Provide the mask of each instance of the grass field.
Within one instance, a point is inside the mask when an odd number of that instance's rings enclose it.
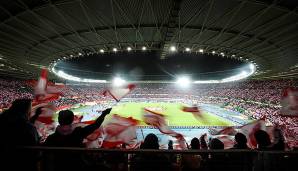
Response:
[[[142,121],[143,109],[146,108],[154,109],[154,110],[166,115],[166,119],[169,126],[233,126],[234,124],[230,121],[213,114],[206,112],[203,111],[203,115],[202,119],[197,119],[191,114],[193,113],[183,112],[181,109],[183,104],[179,103],[155,103],[139,102],[137,103],[132,102],[128,103],[123,103],[116,105],[118,106],[113,107],[112,114],[117,114],[126,117],[132,117],[141,121]],[[84,112],[80,112],[84,107],[84,111],[86,111],[86,107],[89,107],[87,106],[86,106],[81,108],[73,109],[73,111],[80,114],[84,114]],[[141,122],[140,125],[144,126],[147,125],[143,122]],[[110,115],[108,115],[105,121],[109,120]]]

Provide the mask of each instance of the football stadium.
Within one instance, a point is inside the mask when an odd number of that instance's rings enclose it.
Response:
[[[298,157],[298,23],[298,1],[292,0],[84,0],[2,0],[0,5],[0,135],[3,137],[0,142],[1,154],[0,167],[6,170],[27,170],[40,171],[91,170],[138,171],[149,170],[206,171],[219,170],[268,171],[293,170]]]

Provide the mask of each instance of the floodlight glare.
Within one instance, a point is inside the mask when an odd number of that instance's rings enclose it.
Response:
[[[186,53],[187,52],[190,52],[190,48],[186,47],[188,48],[185,48]]]
[[[127,47],[127,51],[131,51],[133,49],[131,47]]]
[[[117,52],[117,48],[113,48],[113,51],[116,52]]]
[[[83,53],[78,53],[79,56],[83,55],[81,54]]]
[[[100,53],[104,53],[104,50],[102,49],[100,49]]]
[[[70,57],[73,57],[73,55],[70,55]]]
[[[171,46],[170,49],[171,52],[175,52],[177,50],[175,46]]]
[[[212,54],[215,54],[215,51],[212,51]]]
[[[147,50],[147,49],[144,45],[142,48],[143,51]]]
[[[181,77],[179,77],[176,82],[176,84],[177,84],[182,87],[188,87],[190,85],[191,81],[189,77],[183,76]]]
[[[119,77],[115,77],[113,80],[113,86],[117,86],[115,87],[122,86],[126,81],[125,80]]]
[[[202,53],[205,51],[203,49],[199,49],[199,52]]]

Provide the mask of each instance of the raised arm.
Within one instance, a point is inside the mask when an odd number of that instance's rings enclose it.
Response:
[[[42,108],[44,107],[40,107],[36,109],[35,112],[34,116],[33,116],[29,119],[30,123],[34,124],[37,119],[42,112]]]
[[[93,132],[98,128],[100,127],[103,122],[106,115],[109,114],[112,109],[113,108],[109,108],[105,110],[104,110],[100,116],[96,119],[95,123],[89,125],[83,128],[82,129],[82,134],[83,138],[85,138]]]

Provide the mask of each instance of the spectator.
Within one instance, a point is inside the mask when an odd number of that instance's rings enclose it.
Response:
[[[202,157],[199,155],[189,154],[187,154],[182,156],[182,163],[181,161],[182,170],[185,171],[199,170],[201,166]],[[191,141],[191,150],[199,150],[200,148],[200,143],[199,139],[195,137]]]
[[[169,140],[168,145],[168,150],[173,150],[173,141],[171,140]]]
[[[34,146],[39,144],[39,137],[36,128],[33,124],[29,122],[29,118],[31,111],[31,99],[18,99],[13,102],[11,107],[0,115],[0,135],[4,139],[0,141],[0,147],[4,149],[1,152],[4,157],[1,158],[5,166],[0,166],[4,168],[9,168],[13,170],[17,169],[18,167],[26,170],[36,170],[37,154],[28,151],[15,148],[21,146]],[[35,113],[37,114],[33,117],[38,117],[39,113]]]
[[[271,146],[270,138],[267,132],[262,130],[259,130],[255,132],[254,135],[255,138],[257,142],[257,149],[260,150],[270,150],[270,144]]]
[[[274,140],[272,144],[272,150],[283,150],[281,151],[285,150],[285,147],[284,138],[281,130],[277,128],[275,128],[273,133],[274,137]]]
[[[142,154],[139,154],[133,157],[132,160],[132,164],[131,169],[132,171],[136,170],[149,171],[155,170],[153,171],[163,171],[172,170],[172,165],[170,161],[169,160],[168,156],[163,155],[161,154],[157,154],[146,153]],[[158,137],[154,134],[150,133],[145,137],[144,142],[142,145],[142,149],[146,149],[157,150],[159,149]]]
[[[101,126],[102,122],[103,122],[106,115],[110,113],[111,109],[112,108],[107,108],[109,109],[104,110],[100,116],[96,119],[95,123],[94,123],[83,128],[81,127],[76,127],[72,124],[74,119],[74,115],[72,111],[68,110],[63,110],[59,112],[58,121],[59,125],[56,129],[55,133],[52,134],[46,139],[45,144],[47,146],[71,147],[84,147],[83,142],[84,138],[85,138]]]
[[[224,145],[223,142],[222,142],[218,139],[216,138],[212,138],[214,139],[211,139],[209,146],[209,148],[213,150],[216,149],[224,149]]]
[[[59,112],[58,121],[60,125],[56,129],[56,130],[53,134],[49,135],[44,144],[44,145],[48,146],[65,147],[84,147],[83,140],[89,135],[93,132],[100,127],[106,115],[110,113],[111,108],[107,108],[109,109],[104,110],[100,116],[96,120],[93,124],[83,127],[76,127],[72,124],[74,119],[74,115],[72,111],[68,110],[64,110]],[[61,151],[61,153],[55,153],[56,157],[55,157],[53,166],[54,170],[59,170],[63,171],[68,170],[82,170],[86,167],[86,163],[83,163],[83,156],[79,154],[65,151]]]
[[[249,149],[249,147],[247,145],[247,139],[245,135],[241,133],[236,133],[235,137],[235,141],[236,143],[232,149]]]

